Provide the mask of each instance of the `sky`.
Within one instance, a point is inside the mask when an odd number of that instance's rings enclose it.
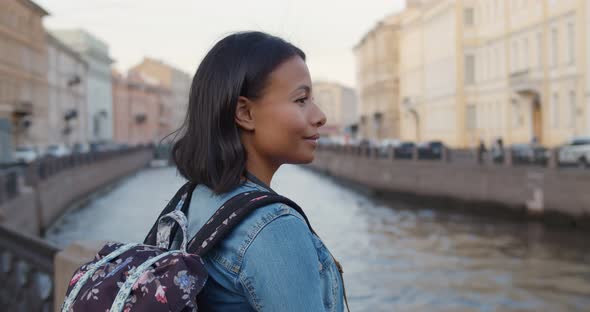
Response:
[[[114,67],[123,71],[140,62],[144,56],[160,59],[185,71],[192,76],[201,60],[212,46],[226,35],[236,31],[251,30],[264,31],[284,38],[301,48],[307,55],[307,61],[313,80],[324,80],[338,82],[351,87],[356,86],[354,47],[371,28],[382,18],[403,9],[406,0],[216,0],[210,1],[188,0],[82,0],[76,1],[56,0],[33,0],[51,14],[43,20],[47,29],[84,28],[109,45],[111,57],[115,59]]]

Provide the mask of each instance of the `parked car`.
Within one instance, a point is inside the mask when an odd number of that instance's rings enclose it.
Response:
[[[535,144],[526,143],[524,144],[514,144],[510,146],[510,150],[512,154],[512,159],[513,163],[518,164],[531,164],[546,165],[548,161],[550,152],[545,147]]]
[[[114,151],[118,150],[122,148],[122,145],[117,143],[111,142],[92,142],[94,143],[90,143],[90,151],[95,152],[99,152]]]
[[[443,149],[445,148],[444,144],[440,141],[430,141],[428,142],[422,143],[418,145],[418,158],[421,159],[441,159],[442,157]]]
[[[576,165],[580,167],[589,168],[590,166],[590,137],[578,137],[574,138],[564,145],[559,149],[559,163],[565,165]]]
[[[39,157],[39,154],[35,148],[31,146],[21,146],[16,148],[13,154],[13,156],[16,162],[22,163],[26,163],[27,164],[32,162]]]
[[[378,143],[379,151],[379,155],[382,157],[386,157],[389,149],[390,147],[394,149],[400,145],[401,143],[402,142],[396,139],[383,139]]]
[[[370,148],[374,147],[378,147],[379,145],[376,141],[371,139],[364,138],[360,140],[358,144],[361,147],[366,147]]]
[[[414,142],[403,142],[399,144],[399,146],[394,149],[394,154],[395,158],[402,159],[411,159],[413,155],[414,147],[415,149],[416,145]]]
[[[70,154],[70,150],[64,145],[58,144],[60,145],[55,144],[57,145],[49,145],[46,150],[46,155],[50,156],[51,157],[61,157],[66,156]]]
[[[71,154],[79,154],[86,153],[90,151],[90,147],[89,144],[85,143],[75,143],[72,148],[71,152],[73,153]]]

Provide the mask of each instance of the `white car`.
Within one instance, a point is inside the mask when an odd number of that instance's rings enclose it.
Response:
[[[33,147],[29,146],[20,146],[22,147],[17,147],[14,152],[14,159],[18,162],[25,163],[27,164],[32,162],[39,156],[37,152]]]
[[[49,145],[46,151],[46,155],[52,156],[55,157],[61,157],[69,155],[70,153],[69,149],[63,145]]]
[[[560,164],[569,165],[576,165],[587,168],[590,167],[590,137],[578,137],[573,139],[567,144],[561,147],[559,151],[559,160]]]

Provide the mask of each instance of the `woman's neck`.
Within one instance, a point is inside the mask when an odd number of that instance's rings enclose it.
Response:
[[[261,161],[256,161],[255,159],[249,158],[246,163],[246,170],[251,174],[255,176],[269,187],[270,187],[272,178],[274,174],[278,169],[278,166],[274,166]]]

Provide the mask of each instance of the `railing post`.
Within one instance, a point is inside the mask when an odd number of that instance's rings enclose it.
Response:
[[[513,159],[512,150],[510,149],[505,149],[505,151],[504,156],[505,154],[504,161],[504,165],[508,167],[512,167],[513,165]]]
[[[63,303],[70,279],[78,267],[91,260],[94,256],[106,242],[104,241],[75,241],[64,249],[58,252],[54,257],[54,274],[53,278],[54,282],[54,289],[53,298],[55,311],[60,311],[61,304]]]
[[[7,197],[6,184],[6,178],[5,174],[0,173],[0,204],[7,200],[8,196]]]
[[[559,159],[558,150],[557,148],[551,148],[553,149],[549,149],[549,157],[547,165],[549,169],[554,169],[558,168],[559,163]]]
[[[450,160],[449,150],[448,147],[444,146],[443,145],[441,152],[441,162],[449,162]]]

